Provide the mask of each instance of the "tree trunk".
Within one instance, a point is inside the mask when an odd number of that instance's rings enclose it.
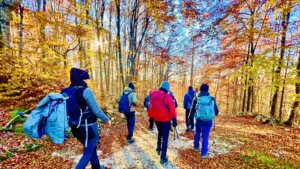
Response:
[[[284,124],[288,125],[292,125],[293,121],[295,120],[296,114],[296,110],[299,106],[299,102],[300,102],[299,98],[300,94],[300,83],[298,80],[295,84],[295,91],[296,97],[294,102],[292,108],[290,115],[288,118],[288,119]],[[300,79],[300,48],[298,48],[298,60],[296,70],[297,68],[297,78],[295,79]]]
[[[117,13],[116,26],[117,24],[117,42],[118,54],[119,66],[119,70],[121,82],[122,83],[121,85],[123,89],[125,87],[125,83],[123,69],[122,61],[122,57],[121,40],[121,35],[120,37],[121,29],[121,16],[120,11],[121,13],[120,8],[120,0],[115,0],[116,9]]]
[[[21,0],[2,0],[4,1],[0,2],[0,52],[2,52],[2,49],[5,48],[9,48],[11,47],[10,30],[10,22],[12,18],[12,13],[13,9],[21,3]]]
[[[194,49],[195,51],[194,47],[194,43],[193,42],[192,53],[192,59],[191,66],[190,81],[190,86],[193,86],[193,80],[194,66],[194,53],[195,53]]]
[[[278,100],[279,87],[278,83],[280,82],[280,78],[281,70],[283,65],[285,52],[286,44],[286,34],[290,16],[291,4],[289,3],[287,8],[284,8],[283,11],[282,24],[281,22],[282,27],[281,40],[281,46],[280,57],[277,69],[275,71],[275,84],[274,95],[273,95],[271,108],[270,115],[271,117],[275,117],[276,111],[277,100]]]
[[[21,6],[23,5],[19,5],[20,14],[20,18],[19,29],[20,29],[19,32],[20,30],[19,35],[20,40],[19,45],[19,55],[20,59],[22,57],[23,49],[23,17],[24,7]]]

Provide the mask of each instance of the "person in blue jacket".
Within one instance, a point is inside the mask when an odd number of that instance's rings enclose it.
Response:
[[[111,126],[111,122],[98,105],[94,96],[93,92],[89,89],[85,80],[89,79],[89,75],[87,71],[80,69],[76,68],[72,68],[70,73],[70,77],[71,83],[70,87],[74,87],[76,90],[76,99],[80,107],[84,107],[84,111],[86,119],[81,119],[79,126],[71,126],[71,130],[74,136],[81,142],[84,147],[82,156],[74,169],[84,169],[90,161],[92,169],[100,169],[100,163],[96,152],[99,139],[99,135],[97,123],[97,117],[106,123],[110,124]]]
[[[193,131],[194,127],[194,122],[193,118],[191,117],[192,119],[189,119],[189,115],[193,100],[196,95],[195,91],[194,91],[192,86],[190,86],[188,87],[188,91],[184,96],[184,101],[183,106],[184,104],[184,108],[186,111],[185,115],[186,119],[185,117],[186,123],[186,129],[187,133],[189,131]]]
[[[152,90],[149,90],[148,93],[149,94],[145,97],[144,102],[144,107],[145,111],[148,111],[148,106],[150,101],[150,97],[152,93]],[[151,118],[149,118],[149,128],[147,128],[151,131],[155,130],[153,129],[154,125],[154,120]]]
[[[208,150],[208,143],[210,130],[212,126],[214,120],[204,121],[197,119],[196,122],[196,130],[194,136],[194,150],[197,152],[201,151],[199,149],[200,133],[202,133],[202,138],[201,157],[203,158],[207,158]],[[209,85],[205,84],[202,84],[200,88],[200,92],[197,97],[195,97],[192,103],[191,111],[189,115],[191,120],[194,117],[197,107],[197,103],[198,97],[206,96],[210,96],[209,92]],[[215,116],[217,116],[219,112],[216,102],[216,101],[212,96],[211,98],[213,102],[213,105]]]

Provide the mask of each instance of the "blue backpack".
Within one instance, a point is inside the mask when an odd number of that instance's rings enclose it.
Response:
[[[123,92],[120,99],[119,103],[118,110],[120,113],[129,114],[130,112],[130,102],[128,96],[131,92],[130,92],[127,94],[126,94]]]
[[[214,102],[212,97],[210,96],[200,96],[202,97],[197,97],[197,101],[195,117],[198,120],[206,121],[210,121],[214,119],[215,115],[214,106]]]

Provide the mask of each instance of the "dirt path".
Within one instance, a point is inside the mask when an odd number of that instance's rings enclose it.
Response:
[[[122,169],[125,168],[144,168],[155,169],[165,168],[169,169],[178,168],[250,168],[300,168],[300,130],[295,128],[290,128],[279,126],[274,126],[263,124],[256,122],[254,117],[250,116],[220,116],[216,118],[216,136],[212,131],[209,146],[209,159],[201,159],[200,154],[193,151],[193,133],[185,133],[184,111],[179,108],[178,115],[178,128],[179,138],[174,139],[173,131],[170,135],[167,155],[170,161],[168,165],[162,166],[159,162],[159,157],[156,153],[156,143],[157,131],[150,132],[147,129],[149,123],[146,114],[142,113],[136,116],[136,126],[134,136],[136,142],[127,146],[126,139],[127,132],[125,119],[122,119],[117,112],[114,122],[114,126],[108,127],[101,125],[101,145],[98,149],[98,153],[101,160],[101,164],[108,168]],[[0,169],[42,168],[73,168],[80,157],[82,148],[78,141],[74,138],[67,139],[63,145],[55,145],[46,138],[42,140],[32,140],[22,134],[16,134],[8,132],[0,132]]]
[[[138,115],[137,118],[136,129],[134,135],[136,142],[130,145],[123,144],[124,143],[119,141],[125,138],[124,135],[117,140],[113,139],[111,146],[120,148],[116,151],[115,151],[109,155],[102,155],[104,154],[101,150],[100,156],[102,157],[101,162],[105,167],[110,168],[154,168],[152,169],[161,168],[166,168],[170,169],[175,168],[188,168],[192,166],[182,164],[180,160],[179,152],[185,150],[192,149],[193,145],[193,138],[189,138],[191,134],[186,135],[185,130],[185,126],[183,110],[179,110],[177,131],[180,137],[174,139],[174,132],[171,132],[169,138],[167,155],[169,160],[169,164],[162,166],[159,162],[159,157],[156,153],[157,130],[152,131],[148,131],[147,128],[149,123],[147,117],[144,115]],[[217,135],[215,139],[216,144],[212,145],[212,140],[210,143],[211,150],[209,154],[209,158],[212,158],[217,155],[229,153],[228,152],[232,149],[238,145],[243,144],[237,140],[232,139],[233,143],[221,140]],[[117,145],[122,143],[124,147]],[[200,157],[200,153],[196,155]]]

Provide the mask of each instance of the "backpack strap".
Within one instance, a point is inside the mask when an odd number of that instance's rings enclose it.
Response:
[[[127,94],[126,95],[124,91],[122,95],[126,96],[130,96],[128,95],[132,93],[130,92]]]

